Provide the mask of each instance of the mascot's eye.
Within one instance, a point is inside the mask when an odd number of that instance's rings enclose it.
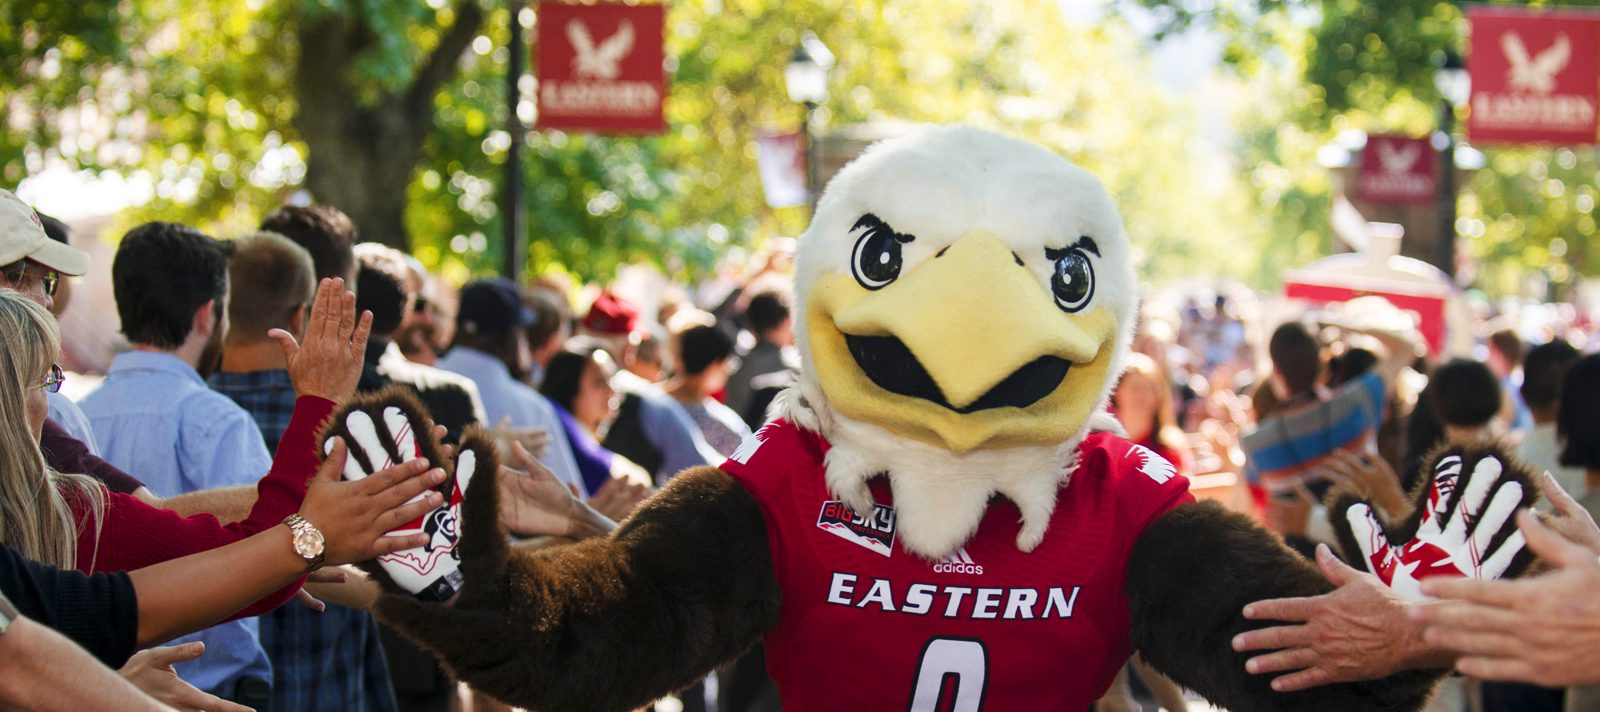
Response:
[[[915,237],[898,233],[876,216],[869,214],[864,216],[852,227],[852,232],[862,231],[853,248],[851,264],[853,275],[862,286],[871,291],[883,288],[897,279],[902,268],[902,244],[911,242]]]
[[[1094,273],[1092,264],[1087,254],[1076,246],[1063,250],[1047,250],[1047,256],[1054,261],[1054,269],[1051,279],[1051,287],[1057,305],[1066,312],[1071,313],[1077,312],[1086,307],[1093,297],[1094,289]]]

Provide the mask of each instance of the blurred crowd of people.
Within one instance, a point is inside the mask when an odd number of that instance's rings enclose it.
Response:
[[[789,280],[793,242],[776,241],[755,265],[702,285],[635,288],[579,284],[555,271],[524,284],[498,277],[447,285],[412,256],[364,238],[346,215],[322,205],[280,207],[252,233],[221,241],[184,225],[151,222],[122,235],[112,267],[113,291],[127,349],[116,355],[99,386],[74,402],[61,391],[59,315],[74,276],[88,271],[88,255],[71,247],[66,228],[0,191],[0,337],[6,342],[0,386],[0,590],[36,592],[15,598],[21,630],[34,641],[24,675],[0,675],[3,692],[23,701],[65,678],[108,696],[90,701],[121,710],[165,704],[193,709],[483,710],[498,705],[462,692],[430,656],[376,623],[369,612],[376,591],[348,564],[403,547],[381,524],[432,500],[409,501],[437,480],[417,466],[350,483],[312,457],[315,425],[350,395],[396,387],[415,393],[451,442],[473,426],[491,433],[507,461],[505,524],[516,535],[574,538],[601,533],[685,467],[721,463],[759,426],[798,372]],[[1582,407],[1600,398],[1600,355],[1584,355],[1599,340],[1575,310],[1542,305],[1481,315],[1476,358],[1430,356],[1407,315],[1366,300],[1296,312],[1242,289],[1203,287],[1147,293],[1128,366],[1108,405],[1130,438],[1172,461],[1196,493],[1263,520],[1308,557],[1319,542],[1333,543],[1322,502],[1333,488],[1356,492],[1390,518],[1406,516],[1427,453],[1443,444],[1507,438],[1534,470],[1546,471],[1592,515],[1600,505],[1600,423]],[[759,650],[657,709],[776,710]],[[1446,692],[1435,709],[1528,710],[1582,709],[1594,691],[1484,683]],[[294,513],[323,525],[327,566],[306,578],[278,523]],[[1170,708],[1175,692],[1144,671],[1134,677]]]
[[[504,522],[515,535],[577,537],[604,533],[667,479],[687,467],[719,464],[758,426],[774,398],[795,379],[792,318],[781,272],[791,254],[777,254],[708,309],[671,298],[647,313],[635,301],[550,275],[527,285],[498,278],[443,285],[409,254],[363,240],[349,217],[327,206],[284,207],[265,217],[259,232],[219,240],[177,223],[145,223],[122,236],[112,265],[112,283],[127,348],[114,356],[101,382],[74,402],[62,393],[61,334],[53,315],[66,305],[72,277],[88,271],[88,255],[73,248],[66,228],[0,191],[0,320],[4,321],[9,395],[0,392],[0,419],[7,421],[0,541],[10,558],[0,565],[25,631],[37,622],[61,632],[160,702],[188,709],[494,710],[494,701],[463,694],[431,657],[374,621],[370,609],[377,590],[357,570],[332,568],[404,547],[374,524],[424,503],[406,503],[432,474],[406,471],[404,480],[380,491],[376,475],[344,486],[406,495],[349,512],[332,505],[337,489],[305,481],[318,468],[311,443],[318,422],[350,395],[400,386],[416,396],[453,443],[465,430],[480,426],[515,466],[502,472]],[[275,555],[275,568],[250,553],[264,551],[293,512],[319,524],[331,552],[307,582],[293,559]],[[758,657],[725,676],[723,709],[755,709],[774,694]],[[109,708],[136,709],[148,696],[113,685],[94,698]],[[718,689],[700,684],[670,703],[683,710],[715,707]],[[62,675],[4,678],[38,695]],[[250,568],[260,580],[239,582],[231,569]]]
[[[1343,304],[1309,305],[1259,298],[1246,290],[1201,288],[1146,295],[1133,355],[1110,404],[1131,439],[1165,456],[1193,480],[1192,491],[1260,519],[1309,558],[1319,543],[1338,547],[1324,504],[1334,490],[1350,492],[1372,503],[1388,521],[1401,522],[1411,513],[1415,494],[1428,474],[1422,469],[1429,453],[1449,444],[1507,443],[1534,472],[1548,472],[1561,491],[1546,496],[1559,501],[1570,492],[1589,517],[1600,516],[1600,460],[1591,405],[1599,398],[1600,354],[1585,354],[1595,330],[1571,305],[1477,304],[1473,354],[1454,356],[1430,354],[1411,317],[1374,296]],[[1448,681],[1429,709],[1482,712],[1592,709],[1600,701],[1587,686],[1567,690],[1515,683],[1465,682],[1458,678]],[[1159,694],[1160,681],[1148,685]]]

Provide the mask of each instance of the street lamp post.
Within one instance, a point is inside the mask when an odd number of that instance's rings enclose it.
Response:
[[[510,135],[510,143],[504,168],[502,206],[505,233],[502,260],[502,270],[505,277],[520,281],[522,269],[525,263],[522,246],[526,220],[523,208],[523,193],[521,155],[526,129],[519,116],[518,109],[521,100],[520,81],[524,71],[525,40],[520,12],[525,0],[508,0],[511,23],[506,91],[507,129]]]
[[[1440,149],[1440,172],[1438,182],[1439,237],[1438,252],[1435,261],[1436,265],[1451,277],[1455,277],[1455,254],[1457,207],[1455,119],[1456,108],[1466,103],[1470,89],[1470,78],[1460,55],[1447,51],[1442,57],[1434,76],[1435,85],[1441,97],[1438,133],[1433,144]]]
[[[828,74],[834,62],[833,54],[812,32],[806,31],[785,72],[785,84],[790,100],[804,105],[803,131],[805,146],[808,201],[814,206],[818,196],[818,155],[814,124],[814,118],[817,108],[829,99]]]

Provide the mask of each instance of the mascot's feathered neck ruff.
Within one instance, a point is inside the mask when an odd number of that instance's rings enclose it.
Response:
[[[886,474],[893,494],[899,539],[907,550],[931,560],[944,558],[973,536],[993,495],[1004,495],[1018,506],[1023,521],[1016,545],[1029,552],[1043,540],[1060,488],[1070,480],[1078,444],[1090,430],[1121,430],[1104,409],[1129,347],[1137,299],[1128,241],[1109,194],[1096,178],[1043,148],[975,128],[953,125],[878,144],[840,172],[822,197],[812,224],[800,240],[796,263],[796,330],[804,374],[779,405],[782,416],[829,439],[826,479],[831,491],[858,511],[871,511],[870,479]]]

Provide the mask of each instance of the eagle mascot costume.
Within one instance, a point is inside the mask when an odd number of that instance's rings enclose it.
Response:
[[[1265,624],[1244,620],[1240,609],[1255,600],[1327,593],[1331,586],[1270,533],[1213,502],[1196,502],[1170,463],[1123,438],[1105,407],[1127,353],[1136,315],[1137,290],[1130,245],[1110,195],[1097,179],[1042,147],[974,128],[952,125],[881,143],[839,173],[819,202],[813,223],[798,244],[795,289],[803,376],[780,400],[775,416],[722,465],[682,471],[607,537],[531,552],[512,550],[498,518],[493,447],[470,433],[452,459],[430,438],[424,412],[392,394],[352,402],[327,429],[351,444],[347,476],[362,477],[389,462],[422,456],[454,470],[444,508],[409,526],[433,534],[429,547],[381,559],[379,617],[429,649],[462,681],[509,704],[542,711],[634,709],[692,683],[762,640],[785,707],[794,710],[1087,710],[1135,650],[1169,677],[1228,710],[1411,710],[1423,705],[1443,671],[1414,671],[1295,693],[1277,693],[1229,647],[1234,635]],[[1524,470],[1496,451],[1457,449],[1436,455],[1408,520],[1382,523],[1354,500],[1335,508],[1346,549],[1403,595],[1428,575],[1493,577],[1514,574],[1529,563],[1510,515],[1536,496]]]

